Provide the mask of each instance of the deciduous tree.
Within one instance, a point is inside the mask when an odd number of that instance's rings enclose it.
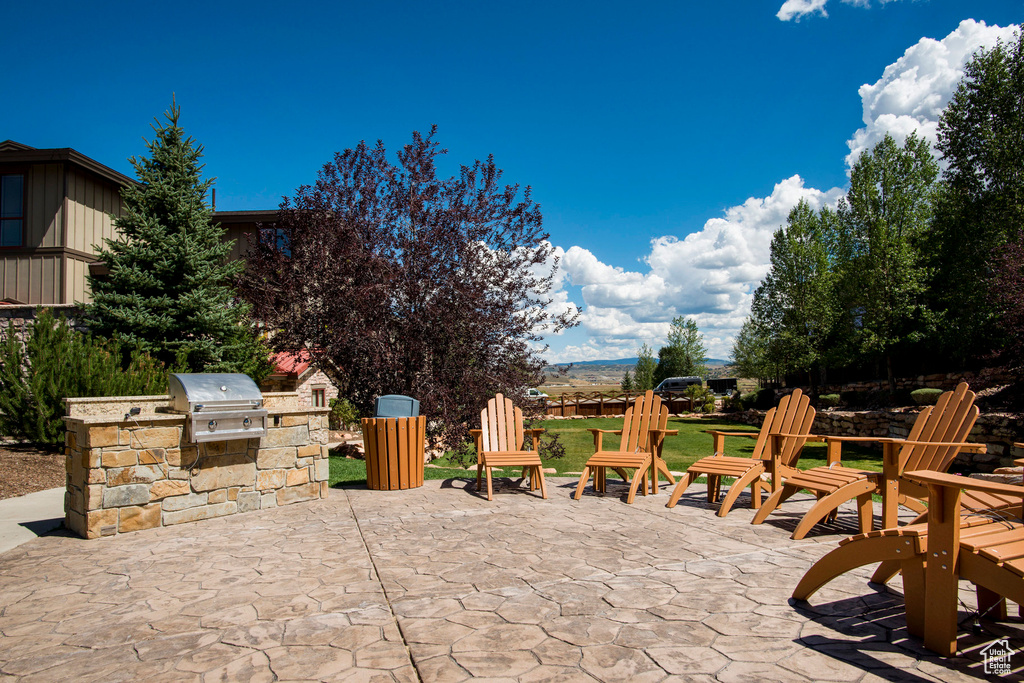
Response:
[[[438,178],[436,164],[445,151],[437,146],[433,127],[428,135],[415,134],[392,164],[381,141],[372,147],[364,143],[336,154],[320,171],[315,184],[303,186],[282,203],[278,230],[265,232],[248,253],[250,267],[241,282],[258,318],[277,331],[271,343],[278,350],[306,349],[362,414],[371,414],[375,396],[393,393],[415,396],[428,420],[430,436],[453,446],[479,421],[480,409],[495,392],[513,395],[542,381],[539,334],[576,325],[576,310],[552,310],[550,292],[559,261],[543,230],[540,207],[532,201],[530,188],[501,184],[502,173],[491,158],[465,166],[452,178]]]
[[[926,335],[931,319],[925,296],[929,272],[922,254],[922,248],[932,221],[938,168],[927,141],[911,133],[900,148],[889,134],[870,151],[863,153],[852,169],[850,190],[839,206],[841,233],[839,251],[842,255],[838,267],[847,297],[842,303],[844,314],[854,317],[861,350],[865,355],[883,358],[891,393],[896,391],[893,353],[897,348],[921,341]]]
[[[834,222],[834,213],[824,208],[820,216],[802,199],[788,216],[787,224],[774,233],[770,249],[770,270],[754,294],[751,317],[739,355],[740,362],[750,370],[766,373],[773,367],[788,371],[807,372],[811,385],[815,384],[814,370],[822,361],[828,349],[827,341],[831,332],[834,315],[834,280],[827,248],[828,237],[826,233]],[[751,337],[756,334],[765,338],[756,343]]]
[[[1006,362],[1019,376],[1024,377],[1024,229],[998,251],[994,263],[994,277],[992,281],[992,297],[996,304],[996,309],[1007,339],[1007,344],[1003,354]]]
[[[1020,171],[1024,150],[1024,36],[1020,31],[1010,44],[999,43],[990,50],[981,49],[965,67],[964,76],[939,120],[937,148],[946,164],[943,176],[945,182],[936,223],[936,238],[933,245],[935,271],[934,286],[937,307],[944,311],[945,347],[965,361],[998,345],[997,309],[989,296],[992,284],[991,255],[1014,236],[1024,221],[1024,174]]]
[[[643,392],[655,388],[654,377],[656,367],[656,363],[654,359],[653,350],[644,342],[637,353],[637,361],[634,367],[633,380],[633,390],[639,392]]]
[[[653,382],[657,384],[669,377],[686,376],[705,376],[707,372],[707,350],[695,319],[678,316],[672,320],[666,346],[659,349],[657,365]]]

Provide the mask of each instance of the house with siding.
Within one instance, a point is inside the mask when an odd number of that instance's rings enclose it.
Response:
[[[0,300],[6,303],[38,305],[68,304],[90,300],[86,280],[89,264],[98,261],[94,245],[114,236],[113,217],[121,214],[120,188],[133,180],[69,148],[53,149],[37,149],[8,140],[0,143]]]
[[[22,320],[32,317],[32,309],[43,306],[61,308],[92,301],[87,275],[105,275],[106,267],[99,259],[97,247],[106,239],[116,239],[119,235],[113,220],[122,214],[121,188],[136,181],[70,148],[38,149],[10,140],[0,142],[0,319]],[[226,229],[225,239],[235,241],[229,259],[242,259],[247,251],[250,235],[276,220],[277,210],[262,211],[213,211],[213,220]],[[330,383],[309,379],[319,371],[305,367],[302,381],[293,382],[304,405],[312,405],[324,392],[313,395],[314,387],[338,394]],[[291,382],[292,368],[279,374],[278,380]]]

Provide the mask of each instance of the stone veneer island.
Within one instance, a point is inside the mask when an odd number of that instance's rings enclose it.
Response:
[[[65,527],[87,539],[211,518],[323,498],[328,494],[327,408],[299,407],[295,392],[263,393],[268,413],[265,437],[190,444],[187,434],[188,415],[166,412],[170,396],[146,396],[67,399]],[[137,416],[129,415],[131,408],[141,409]]]

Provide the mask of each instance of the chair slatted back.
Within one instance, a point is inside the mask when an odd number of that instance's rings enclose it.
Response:
[[[981,411],[974,404],[976,394],[969,390],[968,383],[962,382],[954,390],[945,392],[940,397],[935,406],[928,407],[919,414],[908,437],[909,441],[964,443]],[[959,446],[920,445],[909,443],[899,450],[900,471],[928,470],[945,472],[959,451]]]
[[[766,415],[754,449],[753,458],[765,460],[771,460],[770,439],[771,434],[788,434],[809,435],[817,411],[810,404],[810,399],[798,388],[782,399],[777,407],[770,410]],[[787,466],[793,466],[798,458],[806,442],[806,438],[784,439],[781,463]]]
[[[648,390],[643,396],[638,396],[631,407],[627,409],[624,420],[623,429],[619,451],[624,452],[647,452],[649,448],[649,430],[654,429],[665,429],[667,425],[668,413],[668,406],[663,404],[661,397],[654,394],[652,390]]]
[[[498,393],[495,397],[489,400],[486,408],[481,411],[482,447],[485,452],[504,452],[520,450],[524,441],[524,435],[522,411],[519,407],[514,407],[511,400]]]

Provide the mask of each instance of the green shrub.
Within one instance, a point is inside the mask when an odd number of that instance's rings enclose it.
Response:
[[[744,409],[743,403],[743,399],[739,391],[735,391],[733,394],[723,399],[722,407],[723,411],[736,411]]]
[[[329,400],[329,406],[331,410],[328,417],[330,430],[339,430],[358,423],[360,417],[357,410],[347,399],[341,398],[337,398]]]
[[[828,408],[837,406],[840,401],[840,395],[835,393],[829,394],[819,395],[817,400],[820,406]]]
[[[941,389],[935,388],[923,388],[912,391],[910,395],[913,401],[918,405],[935,405],[943,392]]]
[[[126,349],[116,342],[98,339],[74,330],[65,321],[56,319],[50,310],[44,308],[33,322],[26,326],[24,344],[17,340],[15,327],[9,322],[6,339],[0,346],[0,429],[6,435],[22,438],[44,446],[58,447],[64,443],[63,399],[76,397],[153,395],[167,392],[167,370],[159,361],[137,350]]]
[[[763,388],[755,392],[748,393],[743,396],[743,404],[746,409],[757,409],[766,410],[775,406],[775,390],[768,388]]]
[[[715,405],[715,398],[713,392],[707,388],[699,385],[690,385],[686,390],[685,394],[691,401],[691,412],[709,413],[714,411]]]

